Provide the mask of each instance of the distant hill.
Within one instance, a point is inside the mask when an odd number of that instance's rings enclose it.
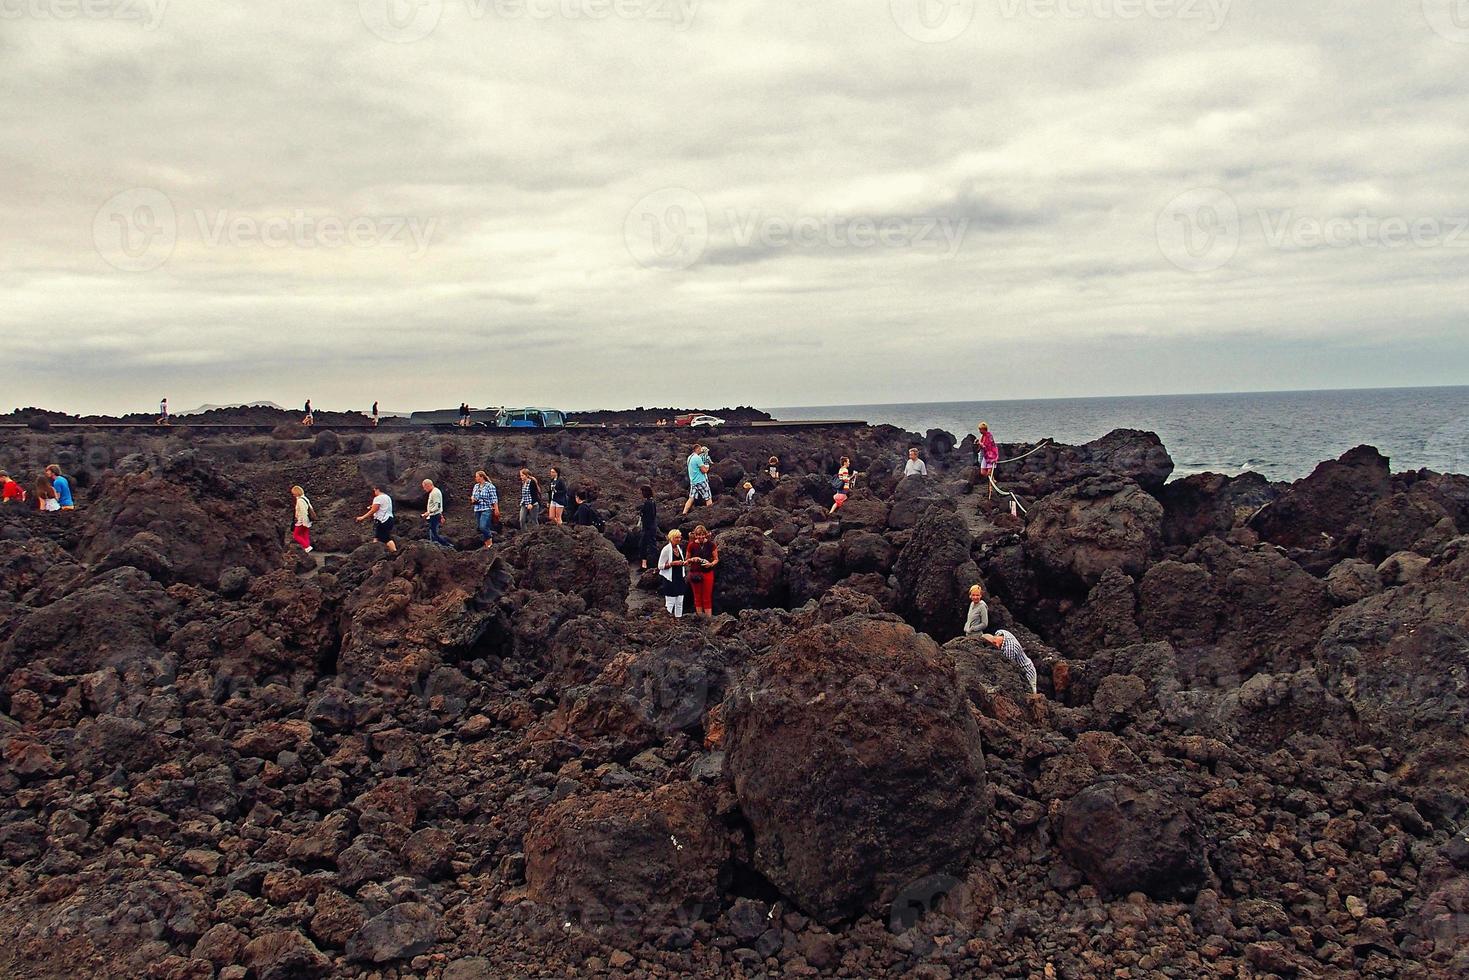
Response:
[[[283,410],[282,406],[271,401],[258,401],[256,402],[228,404],[224,405],[206,404],[190,410],[175,411],[174,415],[192,415],[201,414],[212,411],[235,409],[262,408]]]

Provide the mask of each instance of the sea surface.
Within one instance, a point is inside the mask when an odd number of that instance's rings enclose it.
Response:
[[[1294,480],[1306,476],[1321,461],[1336,458],[1356,445],[1371,444],[1390,457],[1394,471],[1428,468],[1443,472],[1469,472],[1469,387],[1372,389],[865,405],[811,406],[770,409],[780,419],[854,418],[922,433],[933,428],[946,429],[961,438],[984,420],[1001,443],[1035,442],[1048,437],[1062,443],[1079,445],[1119,427],[1154,431],[1161,437],[1175,463],[1174,478],[1207,471],[1235,475],[1252,469],[1272,480]]]

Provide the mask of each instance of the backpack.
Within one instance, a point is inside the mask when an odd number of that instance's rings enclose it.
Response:
[[[838,474],[832,477],[831,484],[832,490],[841,491],[848,481]]]

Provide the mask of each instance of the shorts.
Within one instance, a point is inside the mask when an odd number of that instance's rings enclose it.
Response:
[[[377,541],[385,544],[391,542],[396,523],[396,517],[389,517],[387,520],[374,522],[374,534]]]
[[[987,476],[993,472],[995,468],[995,463],[987,462],[980,462],[980,472],[982,476]]]
[[[711,501],[712,499],[710,484],[707,482],[702,482],[691,485],[690,495],[690,499],[696,501]]]

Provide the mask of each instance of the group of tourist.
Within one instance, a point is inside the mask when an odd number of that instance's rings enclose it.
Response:
[[[50,463],[36,479],[29,492],[6,472],[0,471],[0,504],[23,504],[34,502],[36,509],[45,512],[52,512],[75,509],[75,500],[70,478],[64,475],[58,465]]]

